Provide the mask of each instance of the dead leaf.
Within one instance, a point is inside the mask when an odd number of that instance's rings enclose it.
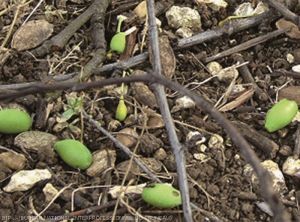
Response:
[[[134,10],[133,10],[136,15],[141,19],[144,19],[146,17],[147,13],[147,5],[146,1],[142,1],[142,2],[138,4]]]
[[[162,35],[164,36],[159,37],[160,51],[160,56],[162,68],[162,74],[164,74],[168,79],[172,79],[173,75],[174,77],[176,66],[176,60],[173,49],[172,48],[169,41],[168,37],[166,35]],[[150,49],[150,62],[153,63],[153,57]]]
[[[285,29],[287,30],[285,34],[291,38],[298,39],[300,39],[300,31],[297,25],[296,25],[292,22],[288,21],[284,19],[281,19],[276,22],[276,27],[279,29]]]
[[[132,89],[134,96],[138,102],[151,108],[153,108],[157,107],[156,99],[154,94],[153,93],[146,84],[138,82],[132,84]],[[144,74],[144,72],[140,70],[135,70],[132,75],[139,75]]]
[[[160,115],[153,110],[148,108],[144,108],[146,109],[143,109],[143,111],[147,116],[147,127],[148,129],[152,129],[163,128],[164,126],[164,122],[161,116],[162,115]]]
[[[49,37],[50,37],[53,31],[53,25],[49,23],[45,20],[33,20],[28,22],[19,28],[15,33],[12,40],[11,47],[14,48],[19,51],[30,49],[37,47],[39,45]]]
[[[249,99],[253,96],[255,90],[252,88],[249,90],[248,90],[238,97],[232,101],[223,106],[219,109],[219,111],[224,112],[229,111],[238,107]]]

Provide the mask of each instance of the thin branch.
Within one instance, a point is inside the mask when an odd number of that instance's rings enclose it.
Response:
[[[263,13],[259,15],[243,19],[234,20],[228,24],[224,25],[224,27],[217,28],[213,30],[209,30],[195,35],[187,38],[180,39],[178,42],[178,47],[181,48],[185,48],[193,46],[207,41],[211,41],[221,37],[221,36],[226,35],[231,35],[247,29],[250,28],[254,27],[260,24],[267,19],[273,20],[277,18],[279,16],[275,15],[274,16],[274,11],[270,10],[270,11]]]
[[[88,63],[84,66],[83,71],[80,76],[77,76],[77,80],[82,79],[88,79],[95,69],[103,63],[106,58],[106,49],[105,30],[104,23],[106,10],[110,2],[110,0],[103,0],[105,1],[101,1],[101,5],[97,5],[94,13],[91,19],[92,27],[92,40],[95,50],[94,50],[92,59],[90,59]]]
[[[72,21],[71,21],[69,25],[59,33],[51,38],[50,40],[45,41],[42,45],[37,48],[32,50],[32,53],[37,57],[41,57],[49,53],[54,49],[60,49],[64,47],[72,36],[76,33],[75,32],[89,20],[95,12],[95,11],[100,9],[105,6],[108,2],[110,0],[95,0],[87,9],[86,11],[82,13],[82,14]]]
[[[154,84],[154,92],[165,124],[169,139],[173,152],[175,156],[178,178],[179,186],[181,194],[184,216],[186,222],[192,222],[193,220],[190,201],[189,191],[186,170],[184,151],[179,141],[176,133],[174,123],[170,111],[163,85]],[[158,35],[156,23],[155,10],[155,5],[154,0],[148,0],[147,4],[149,35],[151,47],[153,58],[153,65],[154,75],[161,76],[162,74],[162,70],[160,58],[160,53]]]
[[[132,57],[125,61],[120,61],[102,66],[94,69],[92,74],[98,75],[102,75],[106,72],[109,72],[118,69],[123,70],[128,69],[141,64],[145,62],[148,58],[148,52],[146,52],[133,57]],[[27,82],[25,83],[20,83],[8,84],[0,85],[0,92],[3,91],[3,93],[8,90],[18,90],[33,87],[35,87],[33,86],[39,82]],[[53,81],[64,81],[68,80],[70,81],[79,74],[75,72],[73,73],[62,75],[57,75],[53,77]],[[75,79],[74,82],[75,84]]]
[[[269,5],[277,10],[287,19],[293,21],[296,25],[300,27],[300,17],[296,14],[291,11],[281,3],[279,1],[275,0],[265,0]]]
[[[261,36],[257,37],[246,42],[240,44],[234,47],[219,53],[210,57],[205,58],[204,60],[206,63],[222,58],[230,55],[247,49],[264,42],[268,41],[268,40],[276,37],[286,32],[286,30],[284,29],[279,29]]]
[[[157,182],[161,182],[159,178],[141,161],[137,158],[136,159],[136,155],[127,147],[120,142],[99,124],[99,122],[98,122],[93,119],[84,111],[83,110],[83,114],[86,119],[93,125],[102,133],[110,139],[115,145],[117,147],[120,149],[130,157],[134,156],[133,157],[133,159],[136,163],[152,180]]]

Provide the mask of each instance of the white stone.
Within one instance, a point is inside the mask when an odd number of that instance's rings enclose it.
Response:
[[[48,203],[56,196],[59,191],[50,183],[47,183],[43,189],[43,192],[45,196],[46,202]]]
[[[300,73],[300,65],[296,65],[292,67],[292,70],[295,72]]]
[[[169,26],[170,26],[177,29],[182,27],[189,28],[193,31],[199,31],[201,28],[201,18],[197,10],[192,9],[188,7],[186,7],[172,6],[166,13],[166,17],[168,21]]]
[[[288,175],[293,176],[298,173],[300,172],[300,159],[296,159],[292,156],[291,156],[287,158],[282,167],[282,169],[283,173]]]
[[[37,183],[43,180],[50,179],[52,175],[51,174],[49,170],[45,169],[37,169],[33,170],[24,170],[20,171],[12,176],[10,181],[8,185],[3,188],[4,192],[8,192],[25,191],[31,188]]]

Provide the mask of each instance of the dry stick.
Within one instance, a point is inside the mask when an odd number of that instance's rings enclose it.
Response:
[[[49,92],[57,90],[63,90],[70,89],[74,91],[80,91],[95,88],[99,88],[107,85],[136,82],[144,82],[150,84],[156,82],[189,97],[194,100],[197,106],[214,118],[218,124],[226,130],[233,142],[240,150],[243,157],[253,168],[258,178],[262,188],[262,195],[265,200],[271,207],[276,222],[283,221],[287,222],[291,221],[290,216],[285,210],[279,198],[272,188],[272,181],[269,174],[262,166],[257,156],[240,133],[225,117],[200,95],[194,93],[183,87],[177,83],[171,81],[162,76],[156,75],[151,75],[142,75],[119,78],[113,78],[100,81],[85,83],[75,83],[63,82],[50,84],[40,83],[35,85],[34,88],[27,89],[16,92],[8,93],[5,95],[0,94],[0,100],[4,100],[4,99],[21,97],[29,94]]]
[[[300,156],[300,123],[298,123],[298,127],[296,132],[295,135],[295,145],[293,153],[295,159],[298,159]]]
[[[91,74],[92,74],[94,69],[100,65],[106,58],[106,49],[105,30],[104,23],[106,10],[110,2],[110,0],[105,0],[101,1],[101,6],[97,5],[98,8],[96,8],[94,13],[91,19],[92,27],[92,41],[94,45],[95,51],[94,49],[94,54],[91,60],[84,66],[83,71],[80,76],[77,76],[77,81],[80,78],[84,79],[88,79]]]
[[[252,47],[258,44],[265,42],[270,39],[274,38],[286,32],[286,29],[280,29],[266,34],[262,36],[257,37],[248,41],[238,45],[234,47],[219,53],[210,57],[204,59],[204,62],[208,63],[209,62],[225,57],[230,55],[247,49]]]
[[[247,29],[253,27],[254,27],[262,23],[263,20],[268,19],[273,20],[279,16],[274,15],[274,11],[270,10],[267,12],[263,13],[259,15],[248,18],[235,20],[224,26],[213,30],[209,30],[204,32],[202,32],[191,37],[180,39],[178,42],[178,47],[180,48],[184,48],[196,45],[196,44],[205,43],[203,42],[214,40],[226,34],[227,35],[231,35]]]
[[[148,52],[146,52],[133,57],[132,57],[125,61],[120,61],[102,66],[93,70],[93,74],[100,75],[106,72],[109,72],[118,69],[124,70],[143,63],[148,59]],[[18,90],[33,87],[35,87],[33,86],[39,82],[28,82],[26,83],[22,83],[10,84],[0,85],[0,93],[1,91],[10,90]],[[64,75],[58,75],[53,77],[54,82],[55,81],[63,81],[70,80],[78,75],[76,72]],[[74,82],[75,84],[75,79]]]
[[[37,48],[32,50],[32,53],[37,57],[41,57],[47,54],[53,50],[54,49],[59,49],[63,48],[78,29],[88,21],[97,10],[101,10],[101,8],[106,8],[105,6],[107,5],[109,0],[95,0],[87,9],[86,11],[82,13],[82,14],[72,21],[71,21],[69,25],[58,34],[54,36],[49,40],[46,40],[41,46]]]
[[[287,19],[292,21],[298,26],[300,26],[300,18],[299,16],[292,12],[287,8],[283,4],[276,0],[263,0],[266,2],[272,7],[276,9],[278,11]]]
[[[178,177],[179,186],[181,193],[182,202],[184,217],[186,222],[192,222],[193,220],[188,186],[186,170],[184,151],[178,139],[175,129],[174,123],[172,119],[168,104],[166,97],[165,91],[163,86],[158,84],[154,84],[153,87],[154,91],[166,128],[168,135],[169,141],[171,145],[174,156],[175,154],[176,165]],[[153,57],[153,65],[154,75],[161,76],[162,74],[162,70],[160,58],[160,53],[158,35],[156,23],[155,11],[154,4],[155,6],[154,0],[147,0],[148,27],[150,43]]]
[[[161,182],[159,178],[153,173],[151,171],[144,163],[137,158],[135,157],[136,155],[127,147],[121,143],[106,130],[96,121],[89,116],[84,110],[83,113],[84,117],[88,119],[88,121],[92,124],[101,132],[110,139],[113,143],[130,157],[134,156],[134,158],[134,160],[139,167],[154,181],[159,182]]]
[[[250,83],[253,85],[255,92],[256,93],[254,93],[257,98],[262,101],[266,101],[268,100],[268,96],[267,93],[262,90],[256,83],[247,65],[246,65],[238,68],[239,72],[240,73],[242,77],[245,82],[246,83]],[[233,55],[233,58],[240,63],[244,63],[245,61],[242,55],[237,53],[238,54]]]
[[[278,150],[279,150],[279,146],[272,140],[266,137],[252,128],[246,124],[241,122],[235,121],[234,120],[233,124],[245,138],[247,141],[256,147],[261,150],[268,156],[271,158],[273,158],[275,157]]]

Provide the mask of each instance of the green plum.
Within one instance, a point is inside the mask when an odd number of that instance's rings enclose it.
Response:
[[[293,121],[293,119],[296,115],[298,111],[298,107],[297,102],[286,99],[282,99],[277,103],[267,112],[266,117],[265,123],[265,127],[267,131],[271,133],[283,128]]]
[[[22,132],[27,131],[31,128],[32,124],[32,120],[29,114],[26,112],[19,109],[10,108],[8,109],[4,109],[0,111],[0,133],[11,134],[21,133]]]
[[[92,163],[92,155],[90,151],[85,145],[80,142],[76,140],[70,139],[67,139],[56,142],[54,145],[54,148],[65,163],[74,168],[85,169],[87,169]]]
[[[162,208],[172,208],[178,206],[182,203],[180,192],[169,184],[165,183],[158,183],[148,187],[143,188],[142,197],[145,202],[155,207]]]

